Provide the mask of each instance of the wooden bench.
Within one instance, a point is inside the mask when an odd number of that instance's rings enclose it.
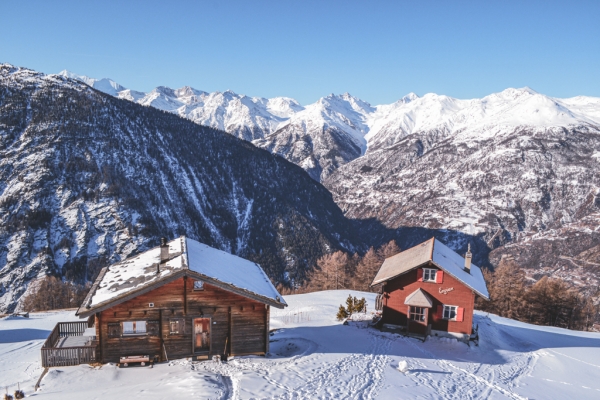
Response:
[[[146,363],[150,363],[150,359],[149,355],[133,355],[135,356],[130,356],[120,357],[119,367],[127,367],[132,363],[141,363],[139,364],[145,367]]]

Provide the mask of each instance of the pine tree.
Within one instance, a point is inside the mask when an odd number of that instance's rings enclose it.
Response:
[[[337,320],[343,320],[349,317],[348,313],[343,305],[340,305],[337,315],[336,314]]]
[[[346,300],[346,310],[349,315],[351,315],[353,314],[355,310],[354,305],[354,299],[350,294]]]

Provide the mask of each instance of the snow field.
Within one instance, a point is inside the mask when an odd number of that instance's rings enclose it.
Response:
[[[600,396],[600,334],[535,326],[477,312],[475,318],[481,337],[480,346],[468,345],[449,338],[430,338],[425,342],[369,328],[364,316],[346,326],[335,320],[335,313],[349,294],[367,299],[369,311],[375,303],[375,294],[339,290],[289,296],[285,298],[290,306],[283,310],[271,309],[271,327],[277,330],[272,334],[269,357],[237,357],[225,363],[177,360],[153,366],[120,369],[113,365],[52,368],[35,394],[41,399],[104,399],[110,396],[124,398],[305,399],[396,399],[400,398],[451,399],[568,399],[594,399]],[[39,348],[56,322],[76,319],[71,311],[32,314],[32,318],[5,318],[0,321],[0,387],[8,386],[11,391],[18,381],[28,395],[33,394],[33,387],[42,369],[39,365]]]

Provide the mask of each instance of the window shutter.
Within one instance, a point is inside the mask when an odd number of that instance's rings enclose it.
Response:
[[[444,305],[439,305],[437,311],[436,317],[438,320],[442,320],[443,319]]]
[[[155,320],[151,321],[147,321],[147,334],[151,336],[159,336],[160,328],[160,322]]]
[[[458,307],[457,310],[456,321],[461,322],[463,322],[464,312],[464,308],[460,307]]]
[[[438,270],[436,273],[436,283],[440,284],[443,283],[443,272],[442,270]]]
[[[417,272],[417,281],[422,282],[423,280],[423,269],[418,269]]]
[[[117,338],[121,336],[121,324],[119,323],[108,323],[108,338]]]

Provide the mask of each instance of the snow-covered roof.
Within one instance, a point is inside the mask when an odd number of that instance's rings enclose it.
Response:
[[[167,243],[169,253],[167,261],[161,263],[161,247],[156,247],[138,255],[103,268],[79,310],[77,314],[84,317],[153,289],[166,283],[184,276],[188,276],[253,299],[281,308],[288,306],[258,264],[242,258],[211,247],[182,236]]]
[[[376,285],[394,278],[431,261],[436,266],[460,281],[482,297],[489,299],[489,295],[483,275],[480,268],[472,263],[468,273],[464,268],[465,262],[464,258],[436,239],[433,238],[429,240],[400,253],[386,259],[374,279],[372,285]]]
[[[406,297],[404,304],[407,305],[419,307],[424,307],[431,308],[433,305],[431,298],[423,291],[420,288],[415,291]]]
[[[186,237],[186,250],[188,258],[188,268],[193,271],[205,277],[211,278],[221,282],[226,283],[251,293],[265,297],[282,304],[287,305],[283,299],[260,266],[255,263],[245,259],[211,247]]]

